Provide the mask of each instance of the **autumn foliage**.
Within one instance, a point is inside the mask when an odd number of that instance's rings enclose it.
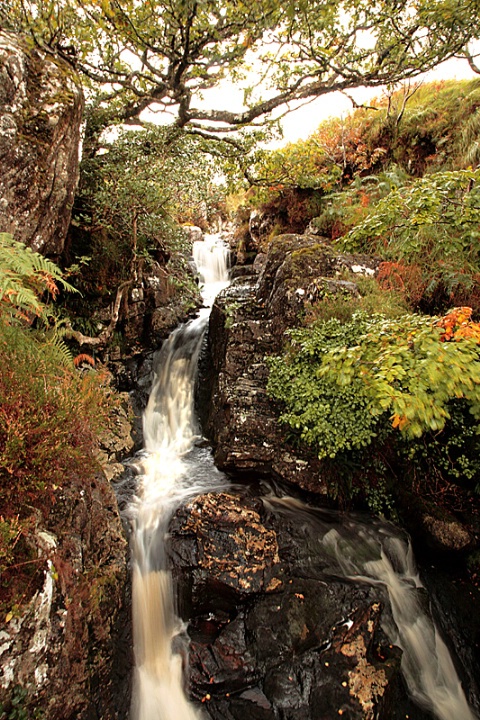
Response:
[[[441,328],[443,332],[440,338],[442,342],[454,341],[458,342],[465,339],[470,339],[475,341],[480,344],[480,323],[476,322],[472,322],[471,318],[472,314],[472,308],[468,307],[459,307],[450,311],[442,318],[437,323],[437,327]]]

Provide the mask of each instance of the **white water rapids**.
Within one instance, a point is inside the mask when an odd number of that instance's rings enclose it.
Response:
[[[133,522],[132,547],[132,602],[135,666],[131,720],[195,720],[200,716],[186,699],[183,687],[183,671],[187,656],[183,625],[176,615],[171,575],[167,568],[165,544],[169,521],[175,509],[189,497],[219,486],[222,481],[210,457],[205,455],[201,460],[208,469],[201,474],[192,471],[191,455],[196,441],[200,436],[194,409],[194,390],[198,359],[211,303],[218,292],[228,284],[228,250],[218,236],[206,236],[204,241],[194,243],[194,258],[203,287],[202,294],[206,306],[198,318],[179,328],[170,335],[156,358],[155,377],[143,420],[145,444],[145,454],[135,496],[129,511]]]
[[[333,553],[346,576],[354,580],[384,587],[387,591],[391,609],[391,620],[384,622],[384,629],[391,642],[403,650],[401,667],[411,696],[419,706],[429,711],[439,720],[476,720],[476,716],[470,708],[449,651],[430,614],[425,596],[425,590],[417,570],[410,542],[394,536],[384,528],[374,526],[357,529],[357,537],[354,543],[343,537],[337,529],[330,529],[323,538],[323,545]]]
[[[215,469],[210,452],[195,446],[200,434],[194,411],[194,392],[198,359],[211,305],[217,293],[228,284],[228,250],[218,236],[206,236],[205,241],[194,243],[194,258],[202,282],[205,307],[199,317],[174,331],[157,354],[153,386],[144,415],[145,448],[135,495],[129,508],[132,525],[132,595],[135,665],[131,714],[132,720],[199,720],[200,714],[187,700],[184,690],[184,678],[188,655],[185,627],[176,614],[171,574],[168,569],[165,545],[169,522],[175,510],[190,497],[224,486],[224,477]],[[321,514],[290,498],[270,498],[264,502],[277,511],[304,513],[332,562],[332,574],[383,587],[388,595],[392,612],[384,628],[391,641],[403,650],[402,668],[411,696],[437,720],[477,720],[468,703],[448,650],[426,608],[425,595],[415,567],[410,546],[392,528],[375,520],[368,524],[344,516],[335,526],[321,520]]]

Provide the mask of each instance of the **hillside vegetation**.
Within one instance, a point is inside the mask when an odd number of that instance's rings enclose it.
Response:
[[[256,178],[266,178],[247,193],[248,202],[275,219],[263,243],[274,242],[278,233],[303,231],[307,227],[338,250],[373,255],[381,260],[376,280],[359,282],[362,301],[338,293],[311,305],[303,328],[291,333],[283,355],[271,360],[269,391],[280,403],[282,421],[288,425],[294,441],[310,443],[325,460],[326,472],[330,474],[332,491],[342,502],[362,501],[378,512],[393,512],[399,497],[410,507],[414,497],[433,504],[437,512],[456,513],[471,518],[477,515],[480,486],[480,364],[480,200],[479,179],[480,81],[435,83],[416,88],[403,88],[344,119],[325,121],[310,138],[265,155],[255,167]]]
[[[0,592],[0,612],[7,621],[31,596],[43,578],[46,560],[38,556],[35,537],[42,528],[64,484],[72,482],[81,488],[90,483],[99,467],[95,459],[98,430],[107,426],[109,409],[115,401],[101,372],[80,372],[75,366],[74,359],[62,336],[62,324],[55,312],[53,301],[61,289],[73,291],[56,265],[12,239],[8,234],[0,233],[0,363],[2,370],[0,377],[0,481],[1,497],[0,532],[0,573],[2,577]]]

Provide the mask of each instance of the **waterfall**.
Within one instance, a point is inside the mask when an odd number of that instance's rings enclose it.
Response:
[[[193,243],[193,258],[199,274],[202,287],[202,294],[204,302],[207,307],[211,306],[216,296],[228,283],[228,269],[230,254],[229,248],[219,241],[219,235],[205,235],[203,241],[197,241]]]
[[[392,530],[374,526],[361,528],[358,532],[355,544],[345,539],[337,529],[331,529],[323,538],[323,545],[332,551],[345,575],[353,580],[383,587],[387,590],[392,617],[384,623],[384,629],[391,642],[403,650],[401,667],[411,696],[419,706],[429,711],[439,720],[475,720],[475,716],[468,704],[449,651],[430,614],[425,598],[425,591],[416,567],[410,542],[393,534]]]
[[[135,496],[128,511],[132,524],[132,595],[135,666],[131,720],[199,720],[200,712],[187,700],[184,690],[184,678],[188,663],[188,640],[183,622],[176,616],[173,584],[167,561],[166,542],[169,522],[176,508],[195,495],[225,486],[226,479],[214,466],[211,453],[197,444],[200,434],[194,410],[194,391],[198,359],[208,319],[209,307],[218,291],[228,284],[228,252],[217,236],[206,236],[205,242],[196,242],[193,249],[205,305],[199,317],[174,331],[156,356],[154,383],[144,415],[145,446]],[[276,511],[302,513],[312,534],[318,537],[319,551],[328,556],[328,575],[378,586],[385,595],[386,602],[384,629],[391,642],[402,649],[402,669],[412,698],[438,720],[476,720],[469,706],[450,655],[428,610],[423,587],[416,569],[410,545],[403,534],[387,523],[314,510],[294,499],[270,497],[263,501]]]
[[[421,707],[431,713],[436,720],[478,720],[469,705],[449,651],[430,613],[425,589],[419,577],[409,539],[391,524],[375,519],[368,520],[350,515],[339,516],[327,511],[314,510],[298,500],[286,497],[281,499],[269,497],[265,501],[267,505],[303,514],[319,538],[319,543],[330,559],[329,575],[347,578],[353,581],[382,587],[386,592],[390,607],[385,613],[383,628],[391,643],[402,649],[401,668],[411,697]]]
[[[202,291],[205,307],[199,317],[174,331],[162,347],[155,360],[155,377],[143,420],[144,427],[145,449],[135,496],[129,509],[132,525],[132,606],[135,664],[131,720],[195,720],[200,716],[184,696],[183,677],[188,655],[185,627],[176,615],[171,574],[168,570],[165,543],[169,521],[175,509],[188,498],[210,489],[222,487],[223,476],[215,469],[210,455],[195,448],[195,442],[200,436],[194,409],[194,392],[198,358],[208,319],[209,307],[219,290],[228,285],[228,250],[217,236],[206,236],[205,242],[194,243],[194,258],[203,286]],[[195,456],[201,454],[201,463]]]

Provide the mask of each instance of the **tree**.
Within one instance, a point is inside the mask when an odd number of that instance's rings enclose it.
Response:
[[[171,250],[174,222],[194,222],[206,211],[212,192],[212,179],[218,166],[200,146],[190,138],[181,136],[172,138],[166,128],[149,126],[142,132],[127,130],[121,131],[116,139],[104,144],[101,152],[90,158],[85,158],[81,166],[81,181],[79,194],[84,208],[88,207],[91,232],[107,229],[111,239],[117,246],[118,262],[127,270],[128,261],[134,261],[137,255],[145,255],[150,251],[154,254],[160,244]]]
[[[198,290],[187,259],[191,256],[191,243],[181,224],[199,224],[203,226],[214,217],[222,198],[222,187],[213,180],[220,166],[202,147],[204,140],[170,132],[168,128],[150,125],[141,131],[124,128],[102,142],[101,152],[82,158],[80,183],[73,211],[66,263],[73,262],[68,271],[77,275],[78,286],[84,296],[69,309],[85,331],[95,334],[98,322],[90,322],[95,307],[110,304],[110,323],[94,337],[69,328],[69,334],[82,345],[103,346],[109,341],[118,323],[128,312],[128,293],[134,284],[142,288],[146,275],[160,273],[168,300],[189,310],[196,303]]]
[[[478,3],[474,0],[406,0],[379,0],[375,4],[367,0],[258,0],[254,3],[241,0],[101,0],[12,0],[7,4],[4,0],[0,8],[0,18],[5,29],[28,33],[35,43],[70,60],[96,88],[94,102],[105,126],[117,122],[138,122],[145,110],[171,111],[174,125],[209,137],[230,132],[269,117],[274,110],[334,91],[362,86],[378,86],[414,76],[463,51],[471,39],[477,36]],[[249,63],[260,69],[255,72],[254,86],[245,89],[245,109],[237,113],[226,107],[207,109],[201,106],[202,94],[226,79],[235,80],[248,78]]]

